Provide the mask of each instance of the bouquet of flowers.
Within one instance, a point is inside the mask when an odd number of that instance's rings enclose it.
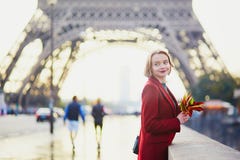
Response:
[[[195,101],[191,94],[188,93],[184,95],[180,103],[180,107],[181,111],[182,111],[187,114],[191,117],[194,110],[195,111],[202,111],[203,109],[203,102],[195,102]]]

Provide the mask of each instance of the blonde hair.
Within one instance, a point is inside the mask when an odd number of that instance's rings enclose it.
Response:
[[[156,54],[163,54],[167,56],[170,64],[170,70],[169,75],[171,71],[171,67],[172,67],[174,67],[173,63],[172,63],[170,55],[166,52],[161,50],[159,51],[155,51],[150,54],[149,55],[147,59],[145,68],[144,75],[147,77],[151,77],[152,75],[152,57]]]

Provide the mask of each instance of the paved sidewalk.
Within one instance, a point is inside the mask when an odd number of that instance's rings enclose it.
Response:
[[[93,122],[91,117],[87,117],[87,121],[85,126],[80,125],[78,136],[76,140],[76,147],[75,152],[73,152],[70,140],[68,131],[66,127],[62,126],[55,129],[53,135],[50,134],[48,130],[39,132],[32,134],[26,134],[22,136],[15,137],[11,137],[0,140],[0,159],[3,160],[71,160],[136,160],[137,156],[132,153],[132,148],[135,137],[139,131],[139,125],[140,121],[139,117],[133,116],[106,116],[104,120],[104,124],[102,142],[100,149],[98,153],[97,145],[95,139],[95,134]]]
[[[14,137],[27,134],[30,134],[34,132],[49,131],[50,133],[50,126],[49,122],[36,122],[36,119],[34,115],[24,115],[20,114],[17,116],[13,115],[9,115],[1,116],[0,119],[0,140],[6,138]],[[54,128],[59,128],[63,123],[62,118],[58,118],[56,122],[54,122]]]

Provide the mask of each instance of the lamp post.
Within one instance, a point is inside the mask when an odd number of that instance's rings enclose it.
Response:
[[[50,54],[51,60],[50,58],[51,62],[51,66],[50,70],[51,70],[50,82],[51,80],[50,85],[50,98],[49,102],[50,116],[50,133],[53,134],[54,128],[53,121],[54,123],[53,110],[54,103],[53,90],[54,90],[53,85],[53,64],[54,56],[53,58],[54,42],[54,36],[53,34],[54,30],[53,32],[54,26],[53,28],[54,15],[53,17],[54,13],[54,12],[53,8],[55,3],[56,5],[57,0],[48,0],[48,4],[50,4],[50,10],[51,8],[50,12],[51,20],[50,27],[51,31],[50,29],[51,39],[51,56]]]

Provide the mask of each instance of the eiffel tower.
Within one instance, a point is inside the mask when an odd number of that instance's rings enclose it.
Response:
[[[49,4],[47,0],[39,0],[37,10],[12,48],[0,64],[1,70],[0,76],[2,80],[1,87],[8,93],[17,93],[20,100],[25,96],[31,94],[39,94],[47,92],[50,87],[50,83],[51,71],[53,71],[53,82],[54,94],[56,96],[65,79],[72,64],[83,55],[81,45],[89,41],[97,41],[99,45],[95,48],[117,42],[128,43],[154,49],[159,48],[164,48],[168,50],[172,56],[176,69],[186,88],[190,88],[197,83],[198,77],[216,70],[220,70],[224,73],[228,74],[226,67],[194,14],[192,7],[192,0],[94,0],[57,0],[56,4]],[[33,50],[31,56],[24,54],[24,49],[34,42],[39,43],[43,46],[41,52]],[[25,64],[27,67],[21,70],[20,64],[24,64],[25,58],[32,58],[31,64]],[[15,79],[12,77],[20,77]],[[28,72],[23,71],[28,70]]]

